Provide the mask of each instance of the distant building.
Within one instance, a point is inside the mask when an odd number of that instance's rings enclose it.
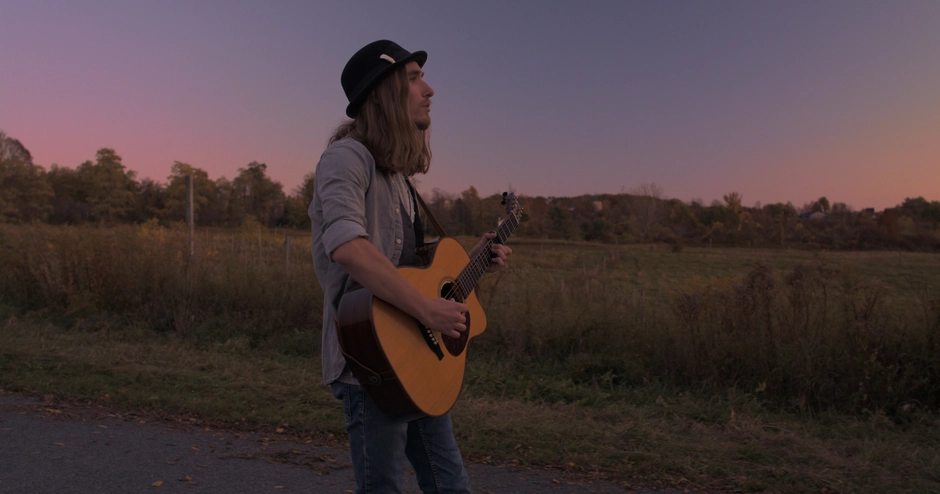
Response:
[[[808,212],[802,213],[798,216],[802,219],[819,220],[823,219],[827,216],[825,212],[819,211]]]

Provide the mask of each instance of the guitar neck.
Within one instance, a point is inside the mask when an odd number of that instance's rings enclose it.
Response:
[[[515,214],[509,214],[500,224],[496,230],[496,238],[489,240],[474,258],[472,258],[466,267],[457,278],[456,282],[465,297],[472,291],[491,264],[491,246],[495,243],[504,243],[509,237],[518,225],[519,221]]]

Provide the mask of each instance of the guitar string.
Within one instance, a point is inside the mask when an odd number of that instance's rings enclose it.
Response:
[[[465,293],[469,293],[490,264],[490,258],[485,256],[495,241],[491,240],[486,243],[486,249],[479,254],[458,277],[457,282],[459,288]],[[518,224],[517,219],[513,214],[497,228],[497,237],[501,242],[505,241]],[[468,283],[468,275],[474,275],[475,281]],[[454,296],[454,288],[447,296]]]
[[[490,251],[494,241],[490,240],[485,244],[485,248],[468,265],[457,278],[454,286],[445,294],[444,298],[450,299],[456,296],[458,287],[462,293],[468,295],[490,265],[490,258],[484,255]],[[518,225],[518,219],[514,211],[497,228],[497,238],[503,243]],[[467,277],[472,274],[475,280],[468,288]]]

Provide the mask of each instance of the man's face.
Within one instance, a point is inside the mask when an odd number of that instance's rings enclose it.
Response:
[[[429,128],[430,124],[430,107],[431,103],[430,98],[434,95],[434,91],[423,79],[424,74],[417,62],[412,61],[405,65],[409,86],[409,90],[407,102],[407,108],[409,115],[419,130],[425,130]]]

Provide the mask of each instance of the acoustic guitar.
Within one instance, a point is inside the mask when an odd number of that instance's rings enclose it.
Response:
[[[428,298],[441,297],[458,301],[468,305],[467,328],[458,339],[430,330],[414,318],[375,296],[364,287],[346,292],[341,299],[336,319],[340,347],[354,375],[364,390],[380,410],[391,416],[402,416],[418,412],[431,416],[439,416],[448,412],[456,401],[462,387],[468,342],[486,329],[486,316],[474,290],[479,280],[490,265],[490,248],[493,243],[503,243],[519,224],[521,210],[514,195],[503,193],[507,216],[496,229],[497,234],[472,260],[456,239],[444,237],[429,245],[427,250],[419,255],[427,265],[420,267],[405,266],[398,268],[400,274]]]

